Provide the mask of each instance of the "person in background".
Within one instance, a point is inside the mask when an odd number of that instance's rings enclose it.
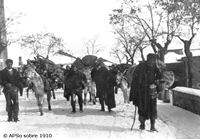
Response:
[[[13,60],[9,59],[7,59],[5,63],[6,63],[6,68],[5,68],[0,72],[1,78],[1,85],[4,87],[3,92],[5,96],[6,102],[6,110],[8,114],[8,120],[9,122],[14,120],[14,122],[15,122],[19,121],[18,117],[19,107],[18,92],[19,90],[20,76],[18,71],[12,67],[13,65]]]

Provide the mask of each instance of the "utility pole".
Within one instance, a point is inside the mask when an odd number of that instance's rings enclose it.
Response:
[[[5,66],[5,60],[6,60],[8,56],[7,51],[7,44],[6,29],[5,17],[4,4],[4,0],[0,0],[0,70],[4,68]]]

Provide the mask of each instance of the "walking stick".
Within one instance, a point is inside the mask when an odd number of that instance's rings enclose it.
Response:
[[[137,109],[136,111],[137,107],[135,104],[134,118],[133,116],[133,123],[131,127],[131,132],[133,129],[133,127],[135,123],[136,115],[136,113]]]

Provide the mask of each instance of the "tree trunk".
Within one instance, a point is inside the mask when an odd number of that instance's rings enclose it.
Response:
[[[150,40],[152,49],[153,49],[154,53],[158,53],[157,52],[154,41]]]
[[[159,57],[162,62],[165,62],[165,56],[167,52],[167,51],[164,47],[163,49],[159,49],[158,51],[159,53]]]
[[[187,62],[188,69],[188,73],[186,74],[188,74],[187,85],[188,87],[192,87],[192,83],[193,85],[192,80],[192,69],[191,68],[193,63],[192,62],[192,52],[191,54],[190,49],[191,41],[184,41],[184,51],[186,55],[187,59],[186,63]]]
[[[132,56],[131,60],[131,64],[134,65],[134,58]]]
[[[156,40],[151,40],[150,43],[151,41],[151,45],[154,51],[154,53],[158,53],[159,57],[162,62],[165,62],[165,58],[164,60],[165,55],[167,52],[167,50],[169,43],[165,44],[165,48],[164,46],[163,48],[161,44],[156,42]],[[157,47],[158,51],[155,50],[155,45]]]
[[[143,48],[140,47],[139,49],[141,54],[142,61],[145,61],[144,52],[143,53]]]
[[[5,58],[6,60],[8,56],[6,55],[8,55],[7,52],[7,45],[6,30],[5,20],[4,5],[4,0],[0,0],[0,69],[4,68],[5,66]]]

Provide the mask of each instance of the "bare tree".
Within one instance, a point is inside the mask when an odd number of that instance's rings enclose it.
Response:
[[[122,52],[124,51],[121,51],[120,47],[115,47],[111,50],[110,55],[112,56],[118,60],[119,64],[123,63],[123,61],[125,57],[124,53]]]
[[[20,39],[13,39],[12,36],[14,33],[11,28],[12,28],[13,25],[17,23],[17,19],[22,16],[20,15],[22,14],[13,14],[6,18],[5,16],[4,7],[4,0],[0,0],[0,53],[2,53],[7,47],[8,46],[13,43],[17,42]]]
[[[17,20],[20,16],[21,18],[21,14],[12,14],[8,17],[6,19],[5,15],[4,4],[4,0],[0,0],[0,57],[1,61],[0,62],[0,66],[1,68],[5,67],[5,63],[4,60],[7,59],[8,55],[7,57],[7,47],[11,44],[16,42],[20,39],[16,38],[13,38],[13,35],[16,33],[12,31],[13,24],[14,26],[17,22]]]
[[[63,39],[59,37],[57,37],[52,33],[38,33],[34,34],[28,35],[22,37],[20,43],[22,48],[27,48],[31,50],[32,52],[32,54],[36,55],[38,54],[43,56],[47,58],[49,58],[49,55],[52,54],[53,54],[59,50],[63,49],[64,45]]]
[[[103,51],[103,47],[100,46],[102,45],[98,43],[98,39],[95,35],[95,37],[84,42],[84,45],[86,49],[86,54],[89,55],[95,55],[102,51]]]
[[[113,14],[110,15],[110,24],[112,24],[114,29],[114,33],[118,42],[119,43],[121,47],[115,48],[112,53],[119,58],[119,54],[123,56],[121,57],[126,59],[126,63],[133,64],[134,64],[134,57],[136,53],[139,49],[143,43],[146,35],[136,26],[130,23],[130,21],[125,19],[123,16],[123,10],[121,9],[115,9],[114,11],[113,9]]]
[[[144,47],[139,47],[139,50],[141,55],[142,61],[145,61],[144,50],[147,46],[147,45],[142,46]]]
[[[138,1],[123,0],[122,7],[119,9],[115,9],[115,11],[119,13],[116,16],[118,20],[117,19],[118,24],[124,20],[128,21],[131,25],[135,24],[138,28],[141,28],[146,35],[149,41],[154,52],[159,54],[162,61],[164,61],[164,56],[168,51],[169,44],[171,43],[175,33],[177,30],[180,23],[178,19],[180,19],[177,9],[166,10],[166,9],[161,6],[163,5],[158,5],[158,3],[154,1],[151,1],[151,3],[144,4],[142,5],[138,4]],[[160,44],[164,42],[164,46]],[[145,13],[143,11],[149,11]]]
[[[7,57],[7,50],[6,47],[7,49],[6,41],[7,43],[5,28],[6,28],[5,21],[4,6],[4,1],[2,0],[0,0],[0,57],[1,59],[6,59]],[[0,69],[4,68],[5,66],[4,61],[2,60],[0,62]]]
[[[4,6],[4,1],[2,0],[0,0],[0,53],[5,49],[7,45],[6,32],[6,23],[5,19]]]
[[[178,9],[179,13],[182,17],[180,21],[179,21],[181,25],[177,33],[176,37],[178,37],[184,45],[184,51],[186,55],[187,59],[188,73],[188,80],[189,78],[187,85],[190,87],[192,87],[192,73],[191,68],[193,64],[192,61],[192,55],[191,50],[190,48],[193,40],[199,30],[200,18],[200,1],[194,0],[180,0],[182,1],[167,0],[172,4],[170,5],[166,5],[166,3],[164,1],[158,0],[167,10],[169,10],[173,8]]]

